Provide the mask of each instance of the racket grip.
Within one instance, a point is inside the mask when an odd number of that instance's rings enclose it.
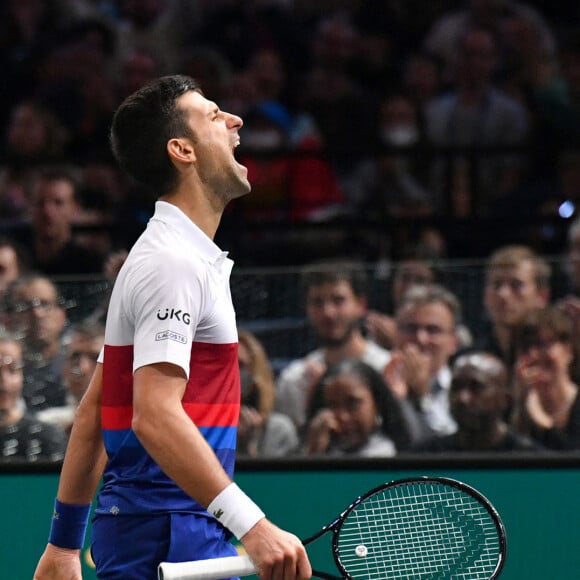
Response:
[[[159,580],[217,580],[239,576],[246,576],[256,573],[256,568],[250,557],[246,555],[177,563],[162,562],[158,568],[158,574]]]

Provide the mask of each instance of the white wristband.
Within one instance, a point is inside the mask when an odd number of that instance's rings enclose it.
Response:
[[[207,511],[234,534],[235,537],[239,540],[260,520],[266,516],[262,511],[235,483],[231,483],[215,497],[209,505]]]

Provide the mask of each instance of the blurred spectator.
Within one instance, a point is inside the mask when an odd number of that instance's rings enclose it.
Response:
[[[143,86],[161,75],[161,66],[157,59],[156,53],[145,49],[135,49],[124,56],[119,66],[120,69],[117,81],[117,98],[120,103],[127,97]],[[205,91],[204,87],[204,93],[207,98]]]
[[[573,344],[580,345],[580,216],[569,226],[568,233],[567,256],[565,260],[565,264],[568,284],[563,295],[555,304],[563,310],[573,323]],[[580,353],[577,353],[572,369],[572,375],[577,382],[580,382]]]
[[[415,285],[404,294],[396,310],[396,328],[395,347],[391,352],[391,358],[385,370],[386,381],[400,399],[407,399],[413,403],[429,430],[437,434],[448,434],[455,431],[456,425],[449,411],[449,389],[451,377],[449,362],[458,349],[457,327],[461,320],[461,305],[459,300],[452,292],[439,285]]]
[[[101,19],[87,19],[75,22],[50,40],[40,53],[37,66],[37,84],[35,93],[58,117],[68,130],[70,138],[67,150],[67,158],[69,162],[81,163],[91,154],[108,152],[108,133],[113,113],[117,103],[114,74],[116,65],[116,36],[109,24]]]
[[[492,205],[492,213],[497,216],[510,217],[516,215],[521,219],[521,225],[514,224],[514,228],[520,227],[524,236],[527,232],[537,233],[534,237],[541,236],[541,225],[536,218],[542,216],[567,219],[571,216],[577,215],[580,207],[580,152],[573,150],[567,150],[556,152],[552,149],[553,160],[550,164],[550,171],[546,172],[544,167],[538,167],[538,172],[532,172],[513,190],[507,192],[502,198],[495,201]]]
[[[24,367],[24,385],[23,396],[29,411],[34,413],[47,407],[62,406],[66,404],[66,391],[63,380],[62,371],[64,360],[62,337],[67,321],[67,314],[61,297],[55,284],[47,277],[32,272],[16,279],[8,288],[5,301],[7,329],[22,340]]]
[[[386,290],[389,294],[386,307],[389,312],[395,312],[404,295],[410,288],[420,285],[429,285],[435,282],[436,274],[435,266],[428,254],[423,252],[419,249],[414,248],[408,250],[396,264],[392,273],[389,290]],[[370,309],[365,320],[366,330],[376,343],[389,350],[393,348],[396,336],[397,326],[394,316]]]
[[[243,217],[253,221],[267,219],[300,221],[304,220],[325,221],[340,212],[344,200],[331,166],[323,159],[318,157],[314,150],[312,158],[285,154],[288,148],[298,151],[312,149],[313,142],[308,139],[294,144],[290,142],[294,124],[291,113],[279,101],[260,102],[246,114],[241,135],[240,160],[248,168],[248,178],[252,184],[252,195],[239,200],[235,206],[241,208]]]
[[[488,257],[485,270],[484,303],[489,325],[475,336],[475,345],[479,348],[493,353],[502,358],[511,372],[514,361],[514,335],[516,328],[528,311],[532,309],[546,306],[550,300],[550,285],[551,269],[549,264],[529,247],[521,245],[501,246]]]
[[[516,333],[516,346],[515,383],[516,403],[513,421],[519,431],[527,434],[547,448],[558,450],[580,449],[580,406],[579,387],[571,375],[573,362],[577,355],[578,343],[574,343],[574,330],[572,321],[558,307],[548,306],[544,308],[530,310],[521,320]]]
[[[277,383],[276,408],[291,417],[300,433],[307,419],[305,413],[314,389],[329,365],[348,359],[359,359],[381,372],[390,358],[390,353],[364,337],[361,328],[361,322],[366,317],[368,304],[367,289],[367,277],[363,266],[349,262],[329,261],[324,263],[312,264],[305,268],[302,275],[302,284],[307,318],[321,346],[304,357],[292,362],[280,372]]]
[[[526,144],[530,129],[530,121],[526,109],[517,101],[495,87],[493,83],[493,74],[497,64],[497,49],[493,36],[483,28],[468,30],[459,37],[456,49],[456,61],[454,81],[450,91],[432,101],[426,109],[426,130],[428,141],[437,146],[455,146],[469,148],[492,146],[517,146]],[[434,163],[432,186],[443,204],[447,203],[455,216],[464,217],[473,213],[489,213],[490,204],[515,187],[521,178],[523,167],[522,156],[501,154],[487,155],[474,164],[474,157],[467,152],[462,155],[454,154]],[[450,194],[449,200],[443,198]]]
[[[235,114],[244,114],[246,110],[241,110],[237,107],[232,108],[229,103],[237,95],[230,95],[228,90],[233,74],[232,67],[223,54],[211,47],[197,45],[183,52],[181,59],[180,69],[183,74],[190,76],[198,82],[206,98],[220,104],[221,108]]]
[[[62,369],[63,380],[67,390],[66,397],[66,405],[57,407],[51,407],[38,411],[36,415],[38,419],[46,423],[54,424],[63,429],[69,435],[73,422],[77,407],[88,386],[96,367],[98,357],[104,343],[104,326],[96,321],[88,319],[74,325],[68,330],[63,338],[64,350],[64,361]]]
[[[350,71],[354,64],[359,33],[346,14],[336,12],[322,18],[313,34],[310,47],[310,59],[303,83],[303,89],[299,102],[301,107],[312,115],[319,130],[324,148],[340,180],[369,153],[369,144],[372,145],[378,101],[362,87]]]
[[[420,158],[421,145],[424,144],[423,127],[418,108],[408,97],[401,95],[390,95],[384,99],[380,107],[377,126],[378,130],[377,146],[383,150],[359,163],[343,183],[345,195],[350,205],[357,214],[364,218],[405,217],[417,217],[428,216],[436,209],[433,197],[425,187],[426,176],[421,172],[426,163]]]
[[[46,424],[38,420],[34,415],[27,411],[22,401],[23,382],[23,366],[21,345],[19,340],[0,330],[0,463],[19,461],[58,461],[63,459],[66,446],[66,436],[63,430],[52,425]]]
[[[49,109],[38,101],[27,99],[18,102],[10,112],[4,137],[3,160],[0,169],[0,220],[7,220],[24,220],[27,216],[30,204],[29,195],[34,172],[40,165],[63,161],[65,152],[65,148],[68,138],[66,129]]]
[[[568,36],[563,36],[561,40],[558,57],[559,67],[553,67],[542,77],[536,78],[530,87],[531,99],[534,109],[538,138],[548,151],[544,153],[549,160],[550,148],[571,147],[577,147],[580,143],[580,43],[578,36],[577,29],[573,28]]]
[[[457,425],[457,431],[452,434],[435,436],[412,447],[411,452],[443,453],[468,452],[496,452],[533,451],[542,447],[523,435],[516,433],[505,421],[506,412],[511,406],[511,396],[507,370],[502,360],[490,353],[478,350],[457,356],[452,366],[452,375],[449,396],[451,414]]]
[[[444,86],[442,76],[441,63],[439,59],[434,55],[424,51],[419,51],[411,54],[405,61],[401,76],[402,88],[405,95],[418,107],[422,115],[424,113],[425,107],[428,103],[441,94]]]
[[[179,65],[180,54],[194,37],[201,23],[201,11],[203,2],[188,0],[116,0],[118,26],[117,31],[119,42],[119,60],[124,61],[127,55],[137,50],[146,50],[156,55],[161,68],[161,74],[167,74],[176,73]]]
[[[279,457],[291,454],[298,450],[299,440],[296,429],[291,419],[286,415],[273,410],[275,399],[275,385],[273,372],[265,351],[259,340],[250,332],[240,329],[238,333],[239,339],[238,348],[242,393],[242,403],[238,430],[237,455],[253,457]]]
[[[80,245],[76,240],[72,229],[79,214],[79,183],[73,170],[62,167],[41,169],[32,186],[31,197],[32,217],[30,229],[27,233],[29,237],[27,245],[30,249],[32,268],[51,276],[68,274],[73,275],[96,273],[102,273],[103,257],[98,251]]]
[[[0,70],[3,81],[3,88],[0,94],[0,124],[4,126],[5,111],[9,110],[25,95],[32,94],[36,88],[35,83],[35,68],[37,56],[47,40],[53,36],[58,30],[75,17],[74,6],[61,0],[5,0],[0,5]]]
[[[314,391],[307,410],[307,431],[304,451],[308,455],[323,454],[332,457],[342,456],[359,457],[390,457],[410,443],[411,435],[398,401],[386,385],[381,375],[377,370],[358,359],[352,359],[339,362],[330,366],[322,377]]]
[[[26,272],[28,268],[28,259],[24,249],[10,239],[5,237],[0,237],[0,301],[4,296],[9,285],[15,280]]]
[[[547,57],[555,57],[556,43],[553,31],[537,10],[526,3],[513,0],[464,0],[459,8],[450,10],[434,21],[424,41],[424,46],[429,52],[438,56],[447,66],[447,73],[452,75],[452,68],[460,38],[465,32],[475,28],[483,28],[489,30],[498,40],[500,62],[515,57],[523,58],[533,56],[527,51],[523,51],[523,46],[515,42],[522,37],[513,34],[513,19],[526,25],[532,33],[535,42],[534,53],[539,52]]]

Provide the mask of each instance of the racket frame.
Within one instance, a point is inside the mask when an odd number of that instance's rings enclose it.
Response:
[[[507,550],[507,537],[504,524],[498,512],[491,502],[480,492],[466,483],[451,478],[440,476],[415,476],[395,480],[382,484],[368,491],[354,500],[340,515],[315,534],[302,541],[305,546],[311,543],[329,531],[332,531],[332,554],[336,565],[342,576],[333,575],[329,573],[313,570],[313,576],[327,580],[352,580],[352,578],[342,563],[339,553],[339,535],[342,525],[350,513],[369,497],[387,489],[399,487],[411,484],[438,484],[453,487],[471,496],[487,511],[495,525],[498,534],[499,546],[499,556],[497,566],[489,580],[496,580],[504,566]]]

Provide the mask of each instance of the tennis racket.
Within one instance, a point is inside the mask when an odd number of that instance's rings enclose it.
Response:
[[[497,578],[504,564],[506,553],[506,534],[501,518],[491,503],[479,492],[466,484],[449,478],[437,477],[416,477],[392,481],[371,490],[359,497],[334,520],[312,536],[302,541],[306,546],[328,532],[332,532],[332,552],[339,575],[313,571],[313,576],[327,580],[393,580],[397,579],[418,580],[491,580]],[[160,563],[159,580],[213,580],[253,574],[257,571],[248,555],[181,563]]]

